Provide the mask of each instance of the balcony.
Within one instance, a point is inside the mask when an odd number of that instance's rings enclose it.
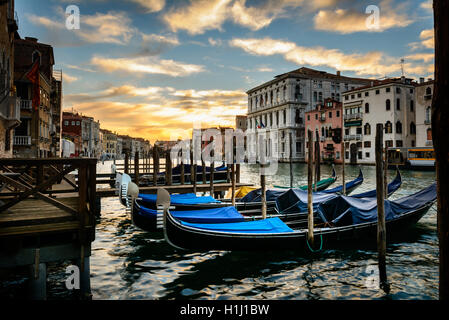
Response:
[[[31,144],[31,136],[14,136],[14,145],[19,146],[30,146]]]
[[[20,105],[20,109],[25,110],[30,110],[31,112],[32,108],[32,100],[21,100]]]
[[[344,140],[347,141],[355,140],[357,141],[362,140],[362,135],[360,134],[356,134],[354,135],[344,135]]]
[[[344,118],[345,122],[347,120],[361,120],[362,118],[362,113],[356,113],[354,114],[346,114],[345,113]]]
[[[20,99],[16,97],[7,96],[0,105],[0,117],[4,118],[6,120],[20,123]]]
[[[425,96],[424,94],[424,99],[427,100],[431,100],[432,98],[432,94],[426,94]]]

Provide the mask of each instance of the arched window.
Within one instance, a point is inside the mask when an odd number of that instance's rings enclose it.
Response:
[[[401,106],[400,101],[400,99],[398,98],[396,102],[396,109],[399,110],[400,110],[400,104]]]
[[[287,98],[287,88],[285,85],[283,88],[283,99],[286,100]]]
[[[300,98],[300,85],[296,85],[295,88],[295,99],[299,100]]]
[[[371,127],[369,123],[366,123],[364,127],[364,135],[370,135],[371,133]]]
[[[264,105],[264,101],[263,94],[260,99],[260,103],[261,107]]]
[[[279,91],[279,87],[276,91],[276,102],[278,102],[279,104],[280,98]]]
[[[386,102],[386,109],[388,112],[391,108],[391,103],[390,99],[387,99]]]
[[[385,133],[387,134],[392,133],[392,123],[389,121],[387,121],[385,125]]]
[[[397,121],[396,126],[396,133],[401,134],[402,132],[402,123],[399,121]]]
[[[275,92],[271,91],[270,98],[270,103],[272,106],[273,102],[273,97],[274,93]]]
[[[431,95],[432,94],[432,90],[431,87],[427,87],[426,90],[426,95]]]
[[[365,113],[369,113],[370,109],[369,111],[369,103],[366,103],[365,106]]]
[[[433,129],[429,128],[427,130],[427,140],[430,140],[428,141],[432,140],[432,130]]]
[[[411,122],[410,127],[410,133],[412,134],[416,134],[416,126],[414,122]]]
[[[32,60],[33,64],[37,59],[39,62],[40,65],[41,63],[41,56],[40,52],[36,50],[37,51],[34,51],[32,56]]]
[[[265,104],[268,104],[268,93],[265,93]]]

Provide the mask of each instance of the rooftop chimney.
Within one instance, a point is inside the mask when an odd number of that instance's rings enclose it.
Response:
[[[339,71],[337,71],[336,74],[337,76],[341,76],[341,72]]]
[[[419,80],[420,84],[424,83],[424,78],[421,77]]]

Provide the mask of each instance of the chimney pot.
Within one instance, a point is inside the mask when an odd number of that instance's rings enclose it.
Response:
[[[420,78],[419,82],[420,80],[420,84],[424,83],[424,78]]]
[[[336,72],[337,76],[341,76],[341,72],[339,71]]]

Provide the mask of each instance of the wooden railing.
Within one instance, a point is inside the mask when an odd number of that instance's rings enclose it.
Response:
[[[0,159],[0,199],[3,201],[0,205],[0,214],[4,213],[10,208],[21,202],[31,198],[42,200],[69,214],[74,216],[75,220],[79,222],[80,238],[89,241],[94,237],[96,204],[96,159],[83,159],[79,158],[63,159],[25,159],[16,158],[12,159]],[[61,199],[49,195],[59,193],[70,193],[74,195],[78,203],[74,206],[69,206]],[[78,171],[78,179],[76,183],[71,180],[66,176],[76,170]],[[61,185],[63,181],[64,188],[63,192],[58,192],[57,187],[53,189],[53,186]]]

